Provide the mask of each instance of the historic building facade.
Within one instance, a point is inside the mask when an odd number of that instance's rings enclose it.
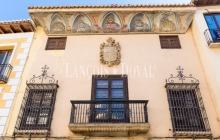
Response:
[[[6,123],[10,123],[10,120],[12,116],[10,115],[13,110],[13,104],[18,93],[19,85],[21,82],[21,75],[22,75],[29,51],[33,38],[35,28],[35,24],[30,20],[24,20],[20,21],[0,22],[0,77],[0,134],[2,137],[4,130],[7,130]]]
[[[13,139],[118,139],[180,139],[184,138],[195,139],[218,139],[220,132],[219,116],[216,108],[217,100],[213,99],[218,95],[216,91],[213,98],[211,87],[207,77],[203,61],[199,52],[200,47],[194,37],[196,32],[194,19],[197,15],[196,7],[192,4],[185,5],[115,5],[73,6],[29,7],[29,13],[33,21],[37,26],[27,62],[22,76],[22,80],[13,106],[13,110],[10,114],[10,119],[3,134],[4,138]]]

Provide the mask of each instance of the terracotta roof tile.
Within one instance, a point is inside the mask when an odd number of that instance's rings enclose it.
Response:
[[[4,21],[0,21],[0,24],[6,24],[19,23],[30,22],[30,23],[34,22],[30,19],[24,19],[22,20],[14,20]]]
[[[77,8],[137,8],[144,7],[142,8],[153,7],[192,7],[195,5],[192,3],[188,3],[190,4],[118,4],[102,5],[71,5],[55,6],[29,6],[28,9],[60,9]]]

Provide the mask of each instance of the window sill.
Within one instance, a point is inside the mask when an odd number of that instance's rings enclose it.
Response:
[[[192,136],[201,137],[210,137],[212,135],[211,131],[177,131],[173,133],[174,136],[185,137],[194,137]]]
[[[209,44],[209,48],[220,48],[220,42],[212,42]]]
[[[24,135],[31,134],[42,135],[46,135],[48,132],[48,130],[17,130],[13,132],[17,135]]]
[[[118,137],[118,136],[122,137],[131,136],[135,136],[138,134],[142,133],[147,133],[150,128],[150,124],[148,123],[123,123],[117,124],[111,123],[113,124],[105,123],[107,124],[101,123],[102,124],[96,123],[90,123],[88,124],[69,124],[69,128],[73,133],[80,134],[84,136],[109,136]]]

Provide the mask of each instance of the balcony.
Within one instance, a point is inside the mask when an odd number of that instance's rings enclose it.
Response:
[[[9,64],[0,64],[0,83],[7,83],[10,73],[12,69],[12,66]]]
[[[210,48],[215,48],[220,47],[220,29],[209,29],[205,30],[204,34],[207,42]]]
[[[71,101],[72,105],[71,116],[70,121],[69,128],[73,133],[80,134],[84,136],[118,136],[122,137],[129,136],[134,136],[142,133],[147,133],[150,127],[150,125],[148,122],[147,106],[148,100],[131,100],[129,101]]]

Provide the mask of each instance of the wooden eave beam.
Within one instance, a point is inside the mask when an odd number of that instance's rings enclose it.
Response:
[[[32,32],[34,32],[34,30],[31,24],[29,24],[29,27]]]
[[[219,0],[214,0],[213,3],[213,4],[217,4]]]
[[[208,0],[204,0],[203,3],[203,5],[206,5],[208,2]]]
[[[24,32],[21,26],[21,24],[17,25],[21,32]]]
[[[4,32],[1,28],[0,26],[0,31],[2,34],[6,34]]]
[[[11,25],[8,25],[5,27],[9,29],[11,33],[14,33],[13,28],[12,30]]]

